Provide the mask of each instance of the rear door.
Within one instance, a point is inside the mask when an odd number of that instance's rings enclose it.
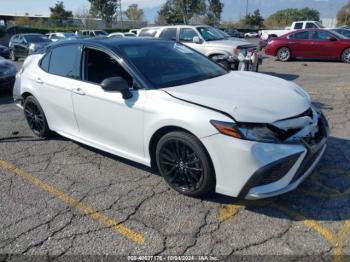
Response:
[[[335,36],[328,32],[324,31],[312,31],[311,33],[311,37],[312,41],[314,58],[335,58],[339,55],[339,51],[336,48],[336,44],[337,38],[336,40]]]
[[[311,56],[311,46],[312,44],[310,39],[309,38],[309,32],[307,31],[303,31],[301,32],[297,32],[293,34],[292,34],[287,38],[289,39],[288,43],[289,47],[292,51],[292,56],[295,57],[301,57],[306,58]]]
[[[73,110],[72,95],[72,90],[80,83],[79,79],[80,75],[80,67],[81,49],[80,45],[73,44],[71,45],[65,45],[56,47],[41,60],[40,66],[42,70],[34,76],[36,87],[39,89],[40,101],[44,101],[42,105],[49,121],[50,128],[56,131],[65,133],[66,135],[75,136],[78,134],[78,129]]]

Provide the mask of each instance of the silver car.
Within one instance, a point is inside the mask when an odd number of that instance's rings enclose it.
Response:
[[[173,26],[151,27],[142,28],[137,36],[142,37],[152,37],[180,42],[201,53],[229,69],[236,70],[243,67],[239,65],[249,65],[244,67],[246,70],[257,71],[259,63],[262,61],[256,45],[244,40],[238,39],[228,39],[220,33],[219,34],[218,29],[205,25],[192,26],[186,25],[177,25]]]

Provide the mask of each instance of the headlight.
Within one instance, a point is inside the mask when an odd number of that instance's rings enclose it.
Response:
[[[36,50],[36,48],[35,44],[31,43],[29,46],[29,50],[34,51]]]
[[[277,135],[264,124],[246,124],[238,125],[234,123],[211,120],[210,123],[222,134],[241,139],[269,143],[274,143],[279,142]]]

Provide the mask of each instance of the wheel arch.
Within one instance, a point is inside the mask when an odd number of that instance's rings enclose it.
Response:
[[[207,155],[210,162],[209,164],[210,164],[214,173],[215,182],[216,182],[216,178],[214,165],[210,155],[207,149],[204,145],[196,135],[190,131],[184,128],[174,125],[167,125],[169,126],[164,126],[160,128],[155,132],[154,133],[151,138],[148,146],[148,150],[150,157],[150,159],[151,167],[156,169],[157,168],[156,161],[156,148],[159,141],[163,136],[171,132],[178,131],[184,132],[188,134],[190,134],[197,138],[203,147]]]

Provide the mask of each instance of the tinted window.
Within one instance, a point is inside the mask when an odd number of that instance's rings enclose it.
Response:
[[[140,32],[139,36],[144,37],[154,37],[156,35],[157,31],[156,29],[144,29]]]
[[[152,43],[146,41],[142,43],[132,44],[125,44],[118,46],[124,56],[129,60],[148,81],[152,84],[153,88],[161,88],[180,85],[183,85],[223,75],[227,72],[221,67],[206,57],[185,46],[175,42],[159,41]]]
[[[332,36],[332,35],[326,32],[322,31],[315,31],[313,32],[312,33],[312,39],[315,40],[329,40]]]
[[[317,28],[317,26],[313,23],[307,23],[306,25],[306,29],[313,28]]]
[[[306,30],[305,32],[301,32],[293,34],[288,38],[295,39],[305,40],[309,39],[309,34]]]
[[[36,42],[49,42],[51,41],[44,36],[45,35],[37,34],[34,34],[30,35],[25,35],[24,38],[25,38],[27,42],[35,43]]]
[[[58,47],[52,50],[49,68],[49,72],[56,75],[72,78],[79,79],[79,69],[78,65],[80,60],[80,46],[76,45],[70,45],[66,46],[62,46]]]
[[[51,52],[50,52],[46,54],[41,61],[40,67],[41,65],[41,67],[44,71],[49,72],[49,68],[50,58]]]
[[[161,32],[160,37],[161,38],[167,40],[171,40],[176,41],[176,37],[177,29],[175,28],[168,28],[166,29],[165,29]]]
[[[193,42],[193,38],[198,35],[193,29],[189,28],[181,28],[180,30],[180,34],[179,38],[181,42]]]
[[[83,80],[90,82],[95,83],[100,85],[103,80],[107,78],[114,77],[122,77],[128,82],[131,87],[132,85],[132,78],[122,66],[113,58],[107,54],[103,52],[96,50],[87,48],[84,52],[85,56],[84,76]]]
[[[303,23],[296,23],[294,29],[302,29]]]

